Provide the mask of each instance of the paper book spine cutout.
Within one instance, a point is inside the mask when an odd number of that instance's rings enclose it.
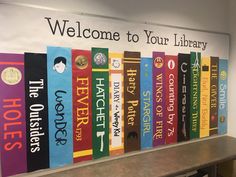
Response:
[[[109,130],[109,147],[110,155],[116,155],[123,154],[124,152],[124,114],[123,110],[124,106],[123,99],[124,99],[123,94],[124,87],[123,82],[123,54],[115,53],[110,53],[109,56],[109,69],[110,67],[109,76],[109,82],[110,104],[110,109],[109,117],[110,115]]]
[[[179,57],[175,56],[166,55],[165,60],[165,64],[166,84],[166,120],[166,144],[176,143],[177,142],[178,118],[178,58]]]
[[[165,102],[166,98],[165,97],[165,66],[164,68],[165,60],[165,53],[163,52],[153,52],[153,146],[156,146],[165,144],[166,130],[166,123],[165,106],[166,108]]]
[[[93,158],[95,159],[110,155],[109,154],[109,81],[108,58],[108,49],[106,48],[92,48],[92,101],[92,113],[93,117],[92,124],[92,134],[93,140],[92,138],[93,146]]]
[[[153,80],[152,79],[152,62],[153,64],[152,58],[141,58],[141,65],[140,78],[141,76],[140,85],[140,91],[141,105],[140,109],[141,113],[140,119],[141,125],[141,149],[153,148],[153,143],[152,139],[153,135],[153,118],[152,120],[153,114],[153,100],[152,93],[153,95],[152,84]]]
[[[125,147],[125,152],[135,151],[140,149],[140,56],[140,52],[133,52],[125,51],[124,54],[124,113],[125,132],[124,134],[125,142],[124,149]]]
[[[1,92],[0,97],[0,118],[1,116],[0,125],[0,139],[1,155],[0,153],[1,161],[1,172],[0,176],[4,177],[22,173],[27,171],[26,146],[26,130],[25,107],[25,98],[24,75],[24,55],[18,54],[0,54],[0,72],[1,76],[0,83],[0,88]]]
[[[211,57],[211,67],[210,86],[210,130],[209,135],[213,135],[218,134],[218,82],[219,62],[219,58],[217,57]]]
[[[50,165],[51,168],[73,163],[73,138],[72,115],[72,78],[71,55],[71,49],[67,48],[57,47],[47,47],[47,58],[48,80],[48,116],[49,122],[49,143]]]
[[[73,102],[73,159],[74,163],[78,162],[92,159],[92,71],[91,52],[86,50],[76,50],[72,49],[72,80]]]
[[[200,138],[209,136],[210,118],[209,120],[210,114],[210,71],[211,62],[210,57],[202,57],[201,64],[201,85],[200,100]]]
[[[48,96],[47,91],[48,93],[47,82],[47,58],[46,54],[25,53],[25,87],[26,93],[25,91],[26,113],[26,124],[27,146],[27,164],[29,172],[45,168],[49,168],[49,157],[48,122]]]
[[[201,67],[201,53],[191,52],[191,75],[190,94],[190,139],[192,139],[199,138],[200,122],[200,85]]]
[[[190,139],[190,79],[191,79],[190,75],[191,71],[190,66],[190,54],[179,54],[178,57],[178,63],[179,61],[178,70],[178,142],[185,141],[186,141]]]
[[[220,59],[219,62],[219,81],[218,98],[219,101],[218,106],[218,134],[221,135],[226,134],[227,132],[227,118],[228,120],[227,113],[227,107],[228,98],[227,94],[228,86],[228,60],[222,59]]]

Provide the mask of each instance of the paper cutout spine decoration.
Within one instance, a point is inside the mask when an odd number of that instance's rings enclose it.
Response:
[[[140,75],[141,79],[140,80],[140,92],[141,104],[140,109],[141,113],[140,120],[140,125],[141,133],[140,131],[141,141],[141,149],[153,148],[153,143],[152,139],[153,135],[153,98],[152,81],[153,83],[152,76],[152,58],[141,58],[141,68]]]
[[[73,163],[73,138],[72,115],[72,79],[71,56],[71,48],[53,47],[47,47],[47,58],[48,80],[48,94],[49,130],[49,146],[50,164],[50,168],[67,165]]]
[[[93,118],[92,123],[93,127],[92,131],[93,141],[92,139],[93,145],[93,158],[95,159],[110,155],[109,154],[109,81],[108,58],[108,48],[92,48],[92,84],[93,82],[92,89],[92,97],[93,101],[92,103],[92,107],[93,113],[92,111]]]
[[[30,53],[25,53],[25,86],[26,94],[25,92],[26,110],[26,116],[27,124],[26,122],[27,128],[26,126],[27,134],[27,166],[29,172],[45,168],[49,168],[49,153],[48,120],[48,111],[47,74],[47,58],[46,54]]]
[[[228,119],[227,114],[227,110],[228,104],[227,106],[228,98],[227,94],[228,86],[228,60],[224,59],[220,59],[219,62],[219,81],[218,98],[219,101],[218,106],[218,134],[221,135],[226,134],[227,132],[227,123]]]
[[[156,146],[165,144],[166,132],[166,117],[165,112],[166,114],[165,107],[166,109],[165,90],[165,53],[163,52],[153,52],[153,111],[153,144],[154,148]]]
[[[190,139],[192,139],[199,138],[200,124],[200,86],[201,68],[201,53],[191,52],[191,75],[190,94]]]
[[[210,92],[210,130],[209,135],[214,135],[218,134],[218,80],[219,76],[218,71],[219,73],[219,58],[217,57],[211,57],[211,69]]]
[[[190,68],[190,54],[179,54],[178,57],[179,66],[178,67],[178,93],[178,141],[180,142],[182,141],[186,141],[190,139],[190,78],[191,80],[190,73],[191,73]]]
[[[210,121],[209,116],[210,118],[210,75],[211,69],[210,71],[211,62],[210,57],[202,57],[201,66],[201,88],[200,99],[201,97],[200,106],[200,138],[209,136]]]
[[[1,116],[0,124],[0,128],[1,166],[2,177],[10,176],[28,171],[27,170],[26,147],[26,130],[25,107],[25,97],[24,74],[24,55],[20,54],[0,54],[0,72],[1,76],[0,83],[0,90],[5,92],[1,92],[0,97],[0,118]]]
[[[110,114],[109,131],[109,138],[110,146],[109,144],[110,155],[116,155],[123,154],[124,152],[124,101],[124,87],[123,66],[123,54],[117,53],[109,53],[109,69],[110,67],[109,74],[109,80],[110,106],[110,111],[109,116]]]
[[[177,134],[178,126],[177,128],[178,122],[178,58],[179,57],[175,56],[166,55],[165,60],[165,64],[166,84],[166,120],[166,144],[176,143],[177,141]]]
[[[125,131],[124,135],[125,139],[125,152],[129,152],[137,150],[141,149],[140,148],[140,95],[140,52],[135,52],[125,51],[124,54],[124,111]]]
[[[74,163],[78,162],[92,159],[92,69],[91,56],[91,52],[87,50],[80,50],[72,49],[72,80],[73,102],[73,155]]]

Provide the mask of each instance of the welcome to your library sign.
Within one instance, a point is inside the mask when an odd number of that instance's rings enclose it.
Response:
[[[164,51],[169,54],[176,54],[180,52],[184,52],[188,53],[192,51],[200,52],[204,55],[211,55],[218,56],[222,58],[229,58],[229,36],[225,34],[205,32],[164,26],[147,24],[123,20],[121,19],[104,18],[93,15],[81,15],[59,11],[54,11],[37,8],[27,7],[16,5],[1,4],[0,7],[1,12],[0,16],[1,24],[2,22],[0,36],[1,40],[0,47],[2,51],[18,52],[25,51],[38,51],[45,52],[45,46],[51,45],[54,46],[63,46],[75,48],[87,49],[93,46],[100,47],[109,47],[109,51],[123,51],[125,50],[138,51],[142,52],[142,56],[151,56],[152,51]]]
[[[178,132],[178,142],[190,139],[189,125],[194,125],[196,133],[200,128],[194,120],[206,122],[200,132],[200,138],[217,133],[215,123],[221,119],[226,133],[227,101],[227,60],[229,56],[229,35],[220,33],[192,30],[162,25],[144,23],[109,17],[104,17],[93,15],[86,15],[13,4],[0,4],[0,19],[1,23],[0,44],[0,71],[1,75],[0,88],[6,92],[0,95],[0,99],[5,105],[0,108],[2,118],[0,142],[1,146],[5,143],[1,156],[3,176],[33,171],[44,168],[51,168],[81,161],[85,157],[89,160],[98,158],[118,152],[126,152],[153,147],[163,144],[177,143],[177,130]],[[12,145],[2,140],[12,140],[17,135],[13,133],[18,133],[22,141]],[[218,113],[218,108],[223,108],[225,115],[221,116],[209,114],[210,102],[212,106],[211,112]],[[8,158],[11,150],[18,145],[22,153],[17,152],[18,158],[11,152],[12,158]],[[21,97],[22,105],[12,99],[12,105],[8,105],[10,98],[16,95]],[[21,125],[21,131],[14,132],[7,129],[11,125]],[[14,163],[26,161],[19,156],[26,158],[25,143],[27,139],[27,170],[25,162],[15,166]],[[187,118],[195,117],[192,124],[187,123]],[[89,122],[85,130],[79,129],[81,125]],[[208,130],[210,121],[214,132]],[[20,117],[22,122],[11,123]],[[85,132],[88,139],[84,139],[81,132]],[[21,107],[21,112],[10,108]],[[192,111],[190,116],[189,109],[198,111],[198,115]],[[83,147],[86,143],[89,144],[90,149]],[[149,133],[145,136],[139,136],[145,134],[146,127]],[[13,117],[13,113],[18,113],[16,117]],[[82,113],[86,115],[86,119],[82,117]],[[45,134],[38,131],[44,129]],[[200,118],[199,111],[204,115]],[[149,119],[148,124],[143,118]],[[200,104],[206,107],[200,109]],[[219,93],[219,106],[217,101]],[[73,144],[72,140],[78,141]],[[43,126],[39,127],[41,121]],[[164,132],[169,135],[165,137]],[[49,137],[47,133],[49,129]]]

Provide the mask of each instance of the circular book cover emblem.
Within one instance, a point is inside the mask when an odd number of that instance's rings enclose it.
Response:
[[[120,66],[121,65],[119,60],[117,59],[112,59],[112,64],[113,68],[119,68]]]
[[[88,64],[88,60],[86,56],[80,55],[75,58],[75,63],[77,67],[77,68],[82,69],[83,69],[87,68]]]
[[[98,65],[105,65],[107,61],[107,57],[102,53],[97,53],[94,57],[94,62]]]
[[[227,76],[227,75],[226,71],[222,70],[224,71],[221,71],[220,76],[221,80],[226,80]]]
[[[154,66],[157,68],[162,68],[164,64],[164,62],[162,58],[160,57],[156,57],[154,60]]]
[[[175,68],[175,61],[173,60],[169,60],[168,63],[168,68],[172,70]]]
[[[22,75],[20,70],[14,67],[8,67],[4,69],[1,74],[1,78],[5,84],[6,83],[8,85],[14,85],[18,84],[21,80],[22,79]]]
[[[221,115],[220,118],[220,122],[223,123],[224,123],[226,119],[225,116]]]

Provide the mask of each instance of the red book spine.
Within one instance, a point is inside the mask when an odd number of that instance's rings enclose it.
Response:
[[[177,141],[177,134],[178,114],[178,67],[178,58],[179,57],[175,56],[166,55],[165,69],[166,73],[166,120],[166,132],[167,130],[166,139],[166,144],[176,143]]]
[[[86,50],[72,50],[72,68],[73,102],[73,151],[74,151],[73,155],[74,163],[78,162],[92,159],[92,90],[92,73],[91,56],[91,52]]]

